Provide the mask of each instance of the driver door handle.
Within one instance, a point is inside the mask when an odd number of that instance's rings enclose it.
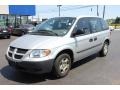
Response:
[[[90,37],[89,42],[93,42],[93,39],[91,38]]]

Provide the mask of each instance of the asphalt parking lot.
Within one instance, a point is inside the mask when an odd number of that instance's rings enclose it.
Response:
[[[69,74],[65,77],[60,79],[56,79],[52,76],[50,74],[34,75],[22,73],[17,71],[9,66],[4,56],[7,48],[10,42],[17,38],[18,37],[12,36],[11,39],[0,39],[0,84],[34,84],[55,85],[53,84],[62,85],[72,84],[77,85],[97,85],[95,84],[103,85],[120,84],[120,47],[120,31],[113,31],[112,33],[111,40],[111,44],[110,46],[108,55],[106,57],[102,58],[97,55],[94,55],[80,61],[75,63],[72,67],[72,69]]]

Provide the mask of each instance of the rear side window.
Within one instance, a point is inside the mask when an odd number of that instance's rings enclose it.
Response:
[[[89,19],[89,20],[91,28],[91,30],[93,33],[102,31],[102,26],[100,20],[97,18],[93,18]]]
[[[100,19],[102,26],[103,30],[108,30],[109,29],[108,25],[106,21],[102,19]]]

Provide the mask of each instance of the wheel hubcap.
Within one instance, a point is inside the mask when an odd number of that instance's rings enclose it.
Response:
[[[104,54],[106,55],[108,51],[108,46],[109,45],[105,44],[104,49]]]
[[[64,73],[68,71],[69,69],[69,65],[70,67],[69,63],[69,59],[67,58],[63,58],[60,62],[60,66],[59,66],[61,73]]]

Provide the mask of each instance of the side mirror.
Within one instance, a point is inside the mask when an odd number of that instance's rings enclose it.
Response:
[[[114,29],[110,29],[111,33]]]
[[[85,31],[89,28],[85,28],[81,29],[75,29],[73,33],[72,32],[72,37],[76,37],[74,36],[85,34]]]

